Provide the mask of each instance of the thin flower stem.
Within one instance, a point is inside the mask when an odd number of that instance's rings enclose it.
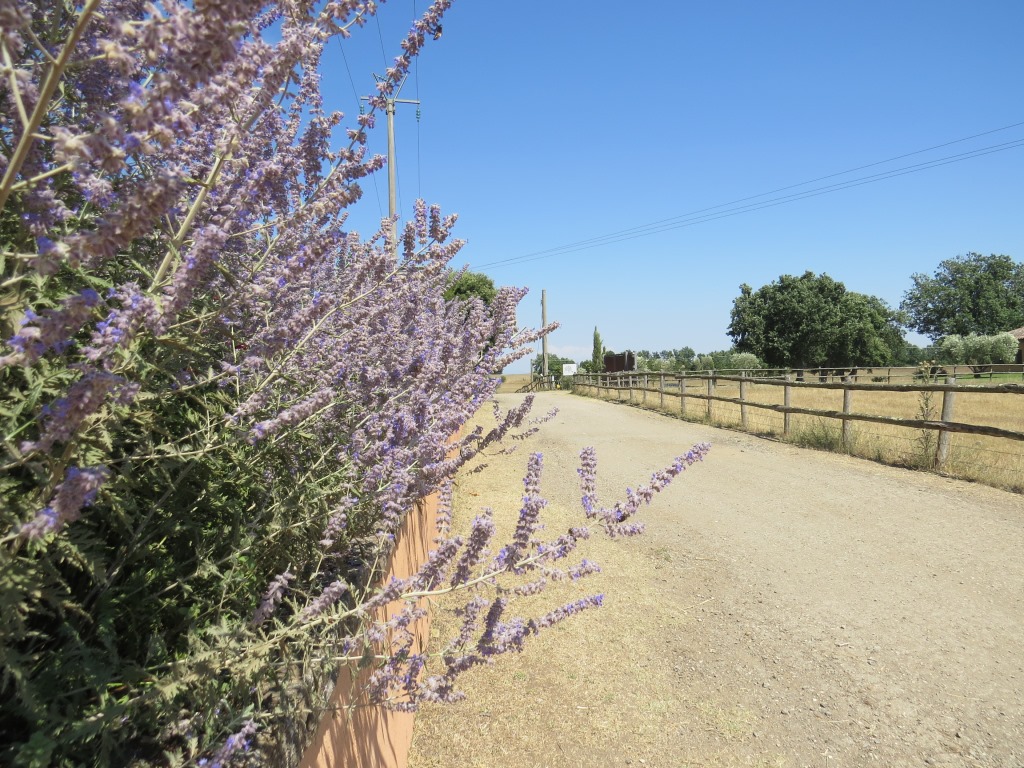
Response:
[[[29,124],[29,117],[25,108],[18,85],[15,68],[8,49],[6,43],[0,40],[0,51],[2,51],[3,59],[6,68],[9,74],[11,92],[14,97],[22,123],[23,128],[28,132]]]
[[[179,254],[188,232],[199,213],[206,199],[216,182],[226,162],[232,157],[235,145],[233,142],[231,148],[226,152],[217,156],[215,163],[204,182],[189,211],[172,241],[165,256],[158,269],[153,279],[149,291],[154,291],[164,280],[175,258]]]
[[[16,190],[28,187],[38,182],[64,172],[73,170],[73,166],[70,162],[38,175],[30,179],[23,180],[14,184],[13,189]]]
[[[310,329],[289,351],[273,370],[265,377],[253,391],[255,393],[262,391],[268,384],[274,381],[279,377],[280,373],[291,360],[317,333],[327,320],[339,311],[355,304],[370,295],[403,269],[399,266],[383,278],[376,284],[361,294],[344,303],[340,303],[324,314]]]
[[[39,94],[38,100],[32,114],[9,162],[0,184],[0,211],[4,208],[13,188],[14,180],[21,170],[32,144],[35,131],[39,128],[48,112],[51,99],[79,40],[101,3],[101,0],[87,0],[79,15],[77,22],[49,71]]]
[[[50,53],[42,41],[38,37],[30,25],[29,25],[21,31],[28,34],[39,51],[50,64],[54,65],[57,63],[55,58]]]

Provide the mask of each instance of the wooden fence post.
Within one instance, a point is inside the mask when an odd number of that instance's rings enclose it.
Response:
[[[664,373],[659,373],[659,384],[660,400],[659,407],[664,410],[665,404],[665,377]]]
[[[739,384],[739,398],[741,402],[740,408],[741,414],[741,430],[748,431],[748,412],[746,404],[747,383],[745,379],[746,377],[746,372],[744,371],[740,373],[742,379]]]
[[[792,388],[789,384],[792,380],[793,373],[786,373],[785,378],[787,383],[784,387],[784,405],[786,408],[791,407],[791,392]],[[784,436],[789,436],[791,429],[791,413],[785,411],[784,416]]]
[[[642,378],[642,385],[640,385],[640,379],[638,376],[638,383],[642,388],[642,405],[646,406],[648,385],[648,375],[645,373]]]
[[[850,451],[852,447],[852,422],[848,419],[842,419],[841,447],[845,451]],[[847,414],[851,413],[852,403],[852,389],[844,385],[843,392],[843,413]],[[849,384],[849,378],[844,375],[843,380],[843,384]]]
[[[680,415],[685,417],[686,413],[686,377],[684,373],[679,376],[680,404]]]
[[[935,463],[936,468],[941,468],[945,465],[949,457],[950,439],[950,433],[945,430],[939,430]],[[941,416],[942,423],[949,422],[953,420],[955,391],[943,391],[943,398]],[[947,376],[945,382],[948,385],[956,385],[956,380],[955,376]]]
[[[710,398],[714,396],[715,386],[714,373],[709,373],[707,380],[707,389],[708,393],[707,408],[707,418],[709,422],[711,421],[713,412],[712,407],[713,400]]]

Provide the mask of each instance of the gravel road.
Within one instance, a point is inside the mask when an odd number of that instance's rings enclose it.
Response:
[[[1006,492],[671,419],[651,412],[562,393],[543,393],[534,411],[561,410],[527,446],[545,454],[544,490],[556,514],[578,507],[577,455],[584,444],[598,449],[601,500],[610,501],[700,440],[713,443],[708,460],[687,472],[643,514],[649,531],[640,539],[600,544],[596,558],[605,569],[597,586],[608,593],[606,608],[583,615],[564,633],[483,671],[467,683],[468,701],[454,707],[425,709],[417,725],[412,766],[536,765],[767,766],[846,768],[853,766],[925,766],[1022,768],[1024,759],[1024,499]],[[464,479],[457,492],[462,515],[511,494],[512,506],[496,515],[513,514],[526,456],[495,457],[489,471]],[[500,395],[504,408],[523,396]]]

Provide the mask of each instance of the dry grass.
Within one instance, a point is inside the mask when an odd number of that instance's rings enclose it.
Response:
[[[893,465],[923,469],[932,469],[937,443],[937,432],[865,422],[852,422],[852,442],[844,449],[841,443],[841,421],[793,413],[790,436],[784,436],[784,414],[751,407],[747,409],[747,432],[779,437],[803,446],[831,450],[845,450],[850,454]],[[943,474],[1017,492],[1024,492],[1024,443],[1001,438],[964,434],[951,434],[949,461],[941,469]],[[1024,431],[1024,395],[976,392],[967,387],[957,393],[952,421]],[[853,391],[851,412],[907,419],[940,419],[943,393]],[[662,399],[660,393],[633,391],[633,403],[693,420],[731,428],[741,427],[740,405],[713,402],[709,419],[706,401],[688,397],[682,413],[678,391],[667,391]],[[810,409],[841,411],[843,407],[843,390],[793,387],[790,406]],[[753,403],[783,405],[784,387],[751,382],[746,386],[746,399]],[[717,381],[715,391],[716,396],[739,398],[739,381]],[[601,393],[600,398],[630,402],[629,393],[612,391]],[[697,391],[691,383],[687,391],[706,394],[706,388]]]
[[[425,706],[418,718],[411,767],[494,766],[512,763],[525,766],[586,765],[623,765],[621,742],[624,734],[645,747],[631,758],[653,765],[662,755],[675,753],[681,700],[660,662],[635,661],[624,649],[642,647],[655,632],[672,638],[680,624],[691,620],[686,612],[665,613],[663,599],[655,590],[626,597],[612,588],[612,580],[621,584],[635,582],[656,563],[664,563],[665,552],[638,557],[637,548],[598,538],[589,541],[588,554],[606,569],[583,583],[553,583],[541,596],[515,600],[516,615],[537,615],[586,594],[609,592],[604,609],[586,612],[537,636],[522,654],[510,654],[492,667],[475,670],[462,680],[468,699],[456,705]],[[475,513],[480,497],[492,502],[500,539],[515,523],[518,507],[514,484],[500,492],[485,483],[499,471],[465,478],[457,493],[456,517],[463,518]],[[551,502],[544,513],[548,530],[557,531],[579,522],[579,512]],[[453,633],[455,619],[447,612],[438,611],[432,629],[432,646]],[[734,727],[709,710],[707,727],[727,728],[729,738]],[[520,706],[508,708],[509,695],[514,695]],[[586,760],[578,764],[576,756],[586,754]]]
[[[496,392],[501,393],[515,393],[523,386],[530,383],[532,379],[531,374],[506,374],[502,376],[503,381]]]

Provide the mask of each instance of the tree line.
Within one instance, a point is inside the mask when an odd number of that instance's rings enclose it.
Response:
[[[1007,332],[1024,325],[1024,266],[1005,255],[971,253],[942,261],[933,276],[916,273],[897,310],[878,297],[848,291],[843,284],[825,274],[817,275],[809,271],[798,277],[786,275],[755,291],[744,284],[734,302],[728,332],[737,350],[754,353],[772,367],[797,368],[913,364],[925,359],[980,364],[1012,362],[1018,345]],[[907,327],[931,338],[933,345],[922,350],[905,342]],[[953,336],[968,340],[960,344],[940,342]]]
[[[784,275],[756,290],[744,283],[733,303],[728,331],[734,347],[700,354],[688,346],[657,351],[643,349],[636,352],[639,370],[671,372],[753,368],[839,368],[855,366],[912,366],[929,360],[949,364],[988,364],[1013,362],[1018,353],[1018,340],[1008,331],[1024,327],[1024,263],[1015,262],[1009,255],[970,253],[942,261],[932,276],[916,272],[898,308],[893,308],[881,298],[848,290],[843,283],[825,274]],[[593,358],[578,365],[583,371],[602,371],[598,349],[604,351],[596,327]],[[909,328],[930,338],[932,344],[922,347],[906,341],[905,334]],[[549,369],[560,370],[556,365],[549,356]]]

